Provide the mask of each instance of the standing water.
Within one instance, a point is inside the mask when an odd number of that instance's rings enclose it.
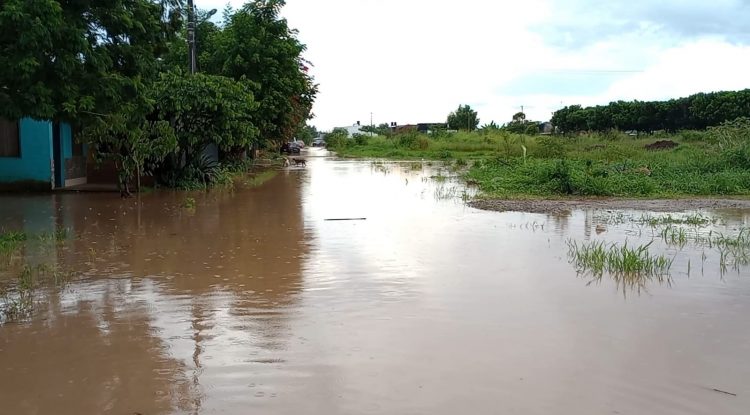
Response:
[[[206,413],[313,414],[612,414],[746,414],[750,404],[750,276],[742,243],[741,229],[750,225],[748,210],[673,214],[631,211],[575,210],[554,215],[486,212],[467,207],[463,200],[472,194],[449,169],[421,164],[337,160],[309,154],[307,168],[289,168],[262,186],[204,193],[157,192],[129,201],[112,194],[66,194],[0,197],[0,229],[25,233],[24,248],[6,257],[0,265],[0,414],[183,414]],[[612,251],[625,246],[665,260],[668,267],[626,273]],[[48,275],[45,285],[27,282],[42,273]],[[598,247],[605,258],[590,253]]]

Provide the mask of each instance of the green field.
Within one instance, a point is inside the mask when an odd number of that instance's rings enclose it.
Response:
[[[750,120],[739,120],[707,131],[689,131],[673,134],[659,134],[632,136],[617,132],[584,134],[572,136],[526,136],[497,131],[445,134],[435,137],[412,132],[391,137],[363,137],[333,144],[332,149],[342,156],[407,160],[420,159],[443,160],[459,167],[468,166],[465,175],[467,181],[478,185],[484,197],[496,198],[601,196],[665,198],[688,196],[750,196]],[[673,148],[650,150],[645,147],[661,140],[670,140],[678,145]]]

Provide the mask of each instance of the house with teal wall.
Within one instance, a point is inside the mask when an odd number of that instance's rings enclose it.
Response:
[[[34,120],[27,117],[16,121],[0,119],[0,189],[33,190],[49,190],[69,187],[86,183],[86,146],[76,142],[73,130],[69,124]]]

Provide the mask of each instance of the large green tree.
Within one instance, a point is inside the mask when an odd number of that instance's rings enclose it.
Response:
[[[280,17],[280,11],[286,2],[282,0],[258,0],[250,2],[229,16],[222,30],[212,33],[206,40],[200,56],[200,66],[202,71],[213,74],[226,76],[252,85],[254,94],[259,106],[252,116],[260,132],[261,138],[268,142],[279,142],[289,140],[302,128],[311,116],[312,105],[317,93],[317,86],[305,68],[310,65],[301,57],[306,48],[297,37],[297,31],[289,28],[286,20]]]
[[[93,113],[108,114],[119,109],[127,102],[139,99],[149,80],[156,76],[157,60],[165,51],[169,41],[180,27],[180,0],[124,0],[114,1],[92,0],[60,1],[52,0],[2,0],[0,6],[0,115],[9,118],[28,116],[39,119],[55,119],[75,122]]]
[[[447,119],[448,127],[454,130],[461,130],[472,131],[476,129],[479,124],[479,120],[477,112],[471,109],[470,105],[460,105],[456,111],[449,114]]]

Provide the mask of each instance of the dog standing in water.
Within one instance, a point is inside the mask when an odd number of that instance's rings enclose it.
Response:
[[[295,157],[291,158],[291,162],[289,158],[284,157],[284,167],[290,167],[293,162],[295,166],[299,166],[306,167],[306,160],[302,158],[297,158]]]

